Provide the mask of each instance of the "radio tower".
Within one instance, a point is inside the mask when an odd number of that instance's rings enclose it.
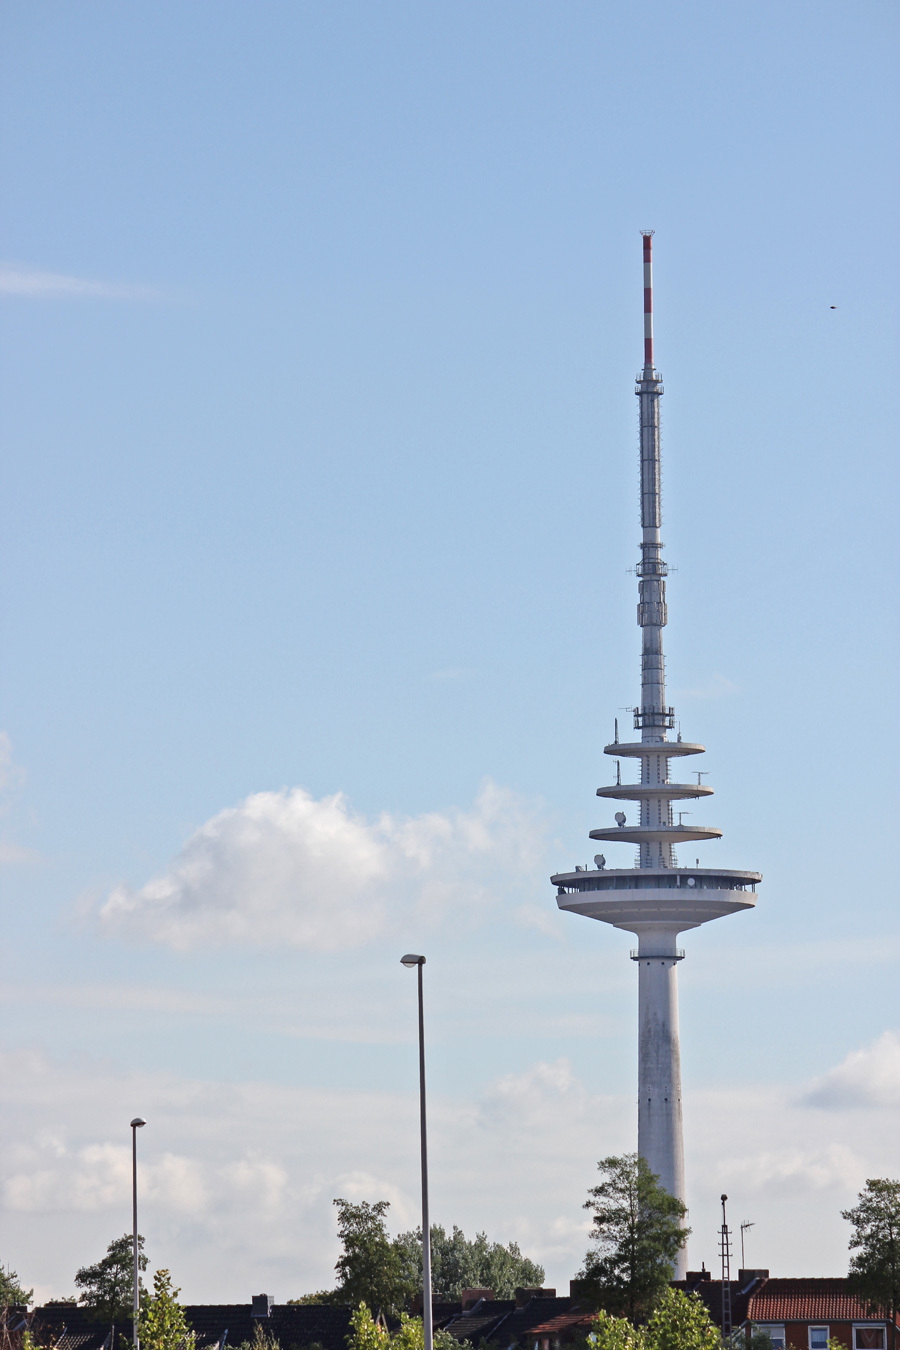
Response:
[[[708,797],[713,789],[701,782],[672,781],[670,763],[704,752],[703,744],[668,738],[675,727],[674,707],[667,706],[662,631],[667,622],[666,564],[662,557],[659,401],[664,387],[653,360],[652,232],[643,232],[644,288],[644,364],[635,384],[640,407],[641,547],[637,617],[642,634],[641,703],[632,712],[640,740],[620,742],[617,722],[614,742],[603,747],[606,755],[639,761],[640,777],[635,783],[621,782],[621,764],[617,764],[616,784],[596,789],[599,797],[637,804],[638,820],[629,821],[624,811],[616,812],[614,826],[590,831],[592,840],[638,845],[633,868],[607,869],[603,855],[594,857],[595,868],[555,874],[559,908],[597,919],[638,935],[638,948],[630,956],[639,966],[638,1151],[666,1190],[685,1202],[685,1186],[676,964],[685,956],[676,946],[677,934],[711,920],[754,907],[760,874],[754,872],[679,866],[674,846],[722,837],[716,827],[682,823],[683,810],[674,821],[673,802]],[[687,1264],[683,1248],[674,1275],[683,1278]]]

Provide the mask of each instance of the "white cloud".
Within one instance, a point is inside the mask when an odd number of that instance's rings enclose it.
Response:
[[[160,292],[147,286],[103,282],[25,267],[14,263],[0,263],[0,294],[35,299],[78,298],[132,301],[158,300],[162,297]]]
[[[284,1298],[329,1285],[337,1249],[332,1198],[389,1199],[392,1231],[412,1227],[418,1218],[418,1122],[416,1091],[342,1090],[257,1081],[221,1083],[162,1073],[125,1072],[88,1058],[66,1065],[32,1049],[0,1056],[0,1105],[6,1126],[0,1168],[0,1201],[16,1246],[6,1256],[42,1296],[69,1292],[76,1267],[99,1256],[110,1239],[127,1230],[130,1218],[129,1118],[138,1110],[149,1122],[140,1135],[141,1221],[151,1260],[169,1266],[189,1301],[245,1301],[255,1287]],[[546,1264],[548,1281],[565,1290],[585,1251],[588,1220],[581,1203],[596,1178],[596,1159],[634,1147],[635,1107],[631,1094],[602,1094],[603,1050],[593,1083],[580,1078],[566,1058],[534,1062],[478,1088],[430,1096],[432,1210],[436,1221],[519,1241],[524,1251]],[[754,1219],[747,1260],[783,1274],[838,1274],[846,1270],[847,1225],[840,1217],[868,1176],[897,1174],[896,1131],[891,1113],[810,1107],[808,1085],[743,1082],[738,1086],[686,1091],[686,1132],[692,1263],[715,1264],[720,1192],[730,1195],[735,1219]]]
[[[222,811],[194,833],[166,871],[136,890],[117,887],[99,910],[102,924],[111,932],[158,941],[179,950],[230,943],[259,944],[283,943],[315,951],[333,951],[361,945],[416,923],[431,926],[451,916],[455,926],[475,922],[495,906],[513,878],[529,874],[539,863],[546,830],[534,806],[489,782],[482,787],[472,808],[403,819],[385,814],[373,822],[352,811],[342,793],[316,800],[302,788],[255,794],[237,806]]]
[[[843,1108],[861,1110],[881,1109],[896,1110],[900,1105],[900,1032],[888,1029],[870,1046],[853,1051],[838,1065],[813,1084],[805,1099],[811,1105],[829,1109]]]

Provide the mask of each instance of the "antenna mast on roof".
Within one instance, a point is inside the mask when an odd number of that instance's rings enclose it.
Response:
[[[731,1237],[726,1218],[726,1208],[727,1194],[721,1194],[722,1212],[722,1226],[720,1232],[720,1252],[722,1268],[722,1337],[724,1342],[731,1335],[732,1329],[731,1287],[730,1278]]]

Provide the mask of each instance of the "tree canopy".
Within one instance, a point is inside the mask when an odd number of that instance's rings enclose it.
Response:
[[[354,1305],[365,1303],[369,1309],[386,1313],[398,1312],[409,1303],[415,1292],[415,1287],[403,1265],[399,1251],[388,1235],[384,1217],[390,1206],[387,1201],[353,1203],[339,1197],[333,1202],[338,1210],[338,1233],[343,1250],[335,1266],[338,1283],[332,1301]]]
[[[890,1312],[891,1350],[897,1350],[896,1322],[900,1301],[900,1180],[867,1179],[864,1190],[859,1193],[856,1205],[841,1215],[853,1225],[849,1246],[852,1253],[849,1270],[849,1286],[874,1310]]]
[[[628,1318],[614,1316],[604,1311],[599,1312],[593,1323],[588,1339],[589,1350],[721,1350],[722,1340],[702,1301],[694,1295],[688,1295],[666,1287],[645,1327],[635,1327]]]
[[[338,1232],[343,1250],[335,1266],[337,1288],[290,1300],[294,1303],[326,1302],[343,1306],[365,1304],[373,1313],[400,1314],[423,1289],[421,1229],[407,1231],[392,1239],[387,1231],[386,1216],[390,1206],[388,1201],[354,1203],[340,1197],[334,1201],[338,1211]],[[449,1233],[438,1224],[431,1227],[433,1295],[436,1299],[456,1300],[464,1288],[489,1287],[497,1297],[510,1298],[518,1287],[542,1286],[545,1269],[522,1254],[518,1244],[491,1242],[484,1232],[469,1240],[457,1225]]]
[[[400,1325],[390,1333],[383,1323],[374,1319],[371,1312],[363,1303],[351,1316],[351,1329],[347,1337],[348,1350],[424,1350],[424,1332],[422,1320],[403,1313],[400,1317]],[[441,1329],[435,1329],[433,1335],[434,1350],[474,1350],[469,1340],[458,1340],[448,1332]]]
[[[33,1296],[33,1290],[25,1290],[19,1281],[19,1276],[15,1270],[0,1263],[0,1308],[16,1305],[27,1305],[31,1303]]]
[[[179,1289],[173,1286],[169,1270],[161,1269],[155,1272],[153,1279],[153,1296],[142,1298],[138,1327],[141,1350],[194,1350],[195,1337],[186,1320],[184,1310],[178,1301]]]
[[[489,1287],[497,1298],[512,1298],[519,1287],[541,1287],[545,1277],[544,1268],[523,1255],[517,1243],[511,1242],[506,1246],[498,1242],[490,1242],[485,1233],[479,1233],[470,1241],[456,1224],[449,1234],[440,1225],[431,1226],[432,1284],[435,1299],[457,1300],[465,1288]],[[403,1267],[416,1292],[422,1287],[422,1237],[421,1228],[399,1234],[395,1242]]]
[[[129,1233],[110,1242],[105,1256],[93,1265],[80,1268],[75,1275],[75,1284],[79,1292],[79,1303],[97,1314],[98,1320],[112,1321],[131,1316],[133,1308],[133,1237]],[[138,1235],[138,1272],[145,1270],[148,1264],[144,1249],[144,1238]]]
[[[675,1261],[690,1232],[684,1225],[686,1206],[662,1187],[644,1159],[635,1153],[619,1157],[609,1156],[597,1164],[604,1179],[589,1191],[585,1208],[593,1212],[592,1243],[579,1276],[583,1294],[608,1313],[627,1316],[633,1324],[647,1320],[673,1277]]]

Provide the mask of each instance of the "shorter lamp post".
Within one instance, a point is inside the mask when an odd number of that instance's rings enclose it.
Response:
[[[146,1125],[145,1120],[136,1116],[130,1123],[132,1131],[132,1146],[133,1214],[133,1342],[134,1350],[139,1350],[139,1333],[138,1329],[139,1307],[139,1247],[137,1197],[137,1152],[136,1147],[137,1129]]]
[[[423,1320],[424,1350],[433,1350],[433,1320],[430,1230],[428,1190],[425,1071],[423,992],[423,968],[426,958],[422,955],[407,954],[401,958],[401,963],[408,968],[418,968],[418,1029],[419,1063],[422,1206],[423,1295]]]

